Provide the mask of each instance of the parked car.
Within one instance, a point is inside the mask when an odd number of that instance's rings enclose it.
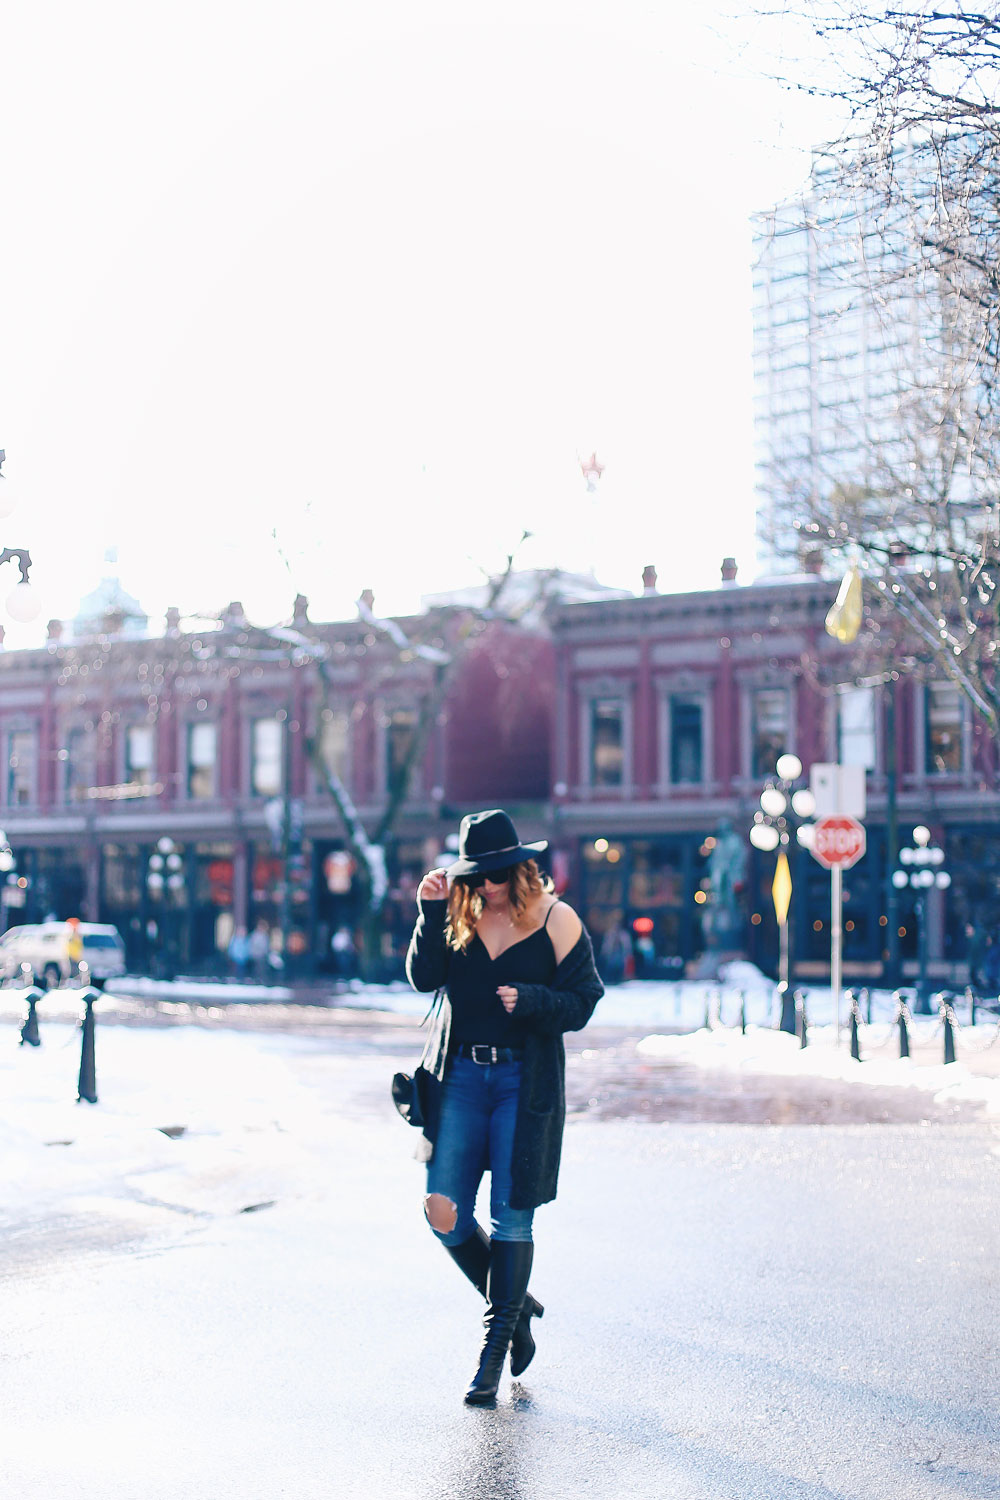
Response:
[[[126,969],[124,943],[117,928],[109,924],[73,923],[53,921],[12,927],[0,937],[0,978],[13,978],[19,975],[23,964],[29,965],[36,984],[50,989],[76,973],[80,962],[87,962],[94,985],[101,987],[106,979],[124,974]]]

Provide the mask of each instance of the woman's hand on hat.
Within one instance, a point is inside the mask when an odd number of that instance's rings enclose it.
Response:
[[[497,988],[497,994],[508,1014],[513,1013],[518,999],[518,992],[515,986],[502,986]]]
[[[422,879],[417,890],[417,901],[431,901],[446,900],[448,896],[448,884],[446,871],[441,867],[430,871]]]

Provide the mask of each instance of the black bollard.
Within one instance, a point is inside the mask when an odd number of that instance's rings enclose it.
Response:
[[[796,1023],[795,1030],[800,1042],[800,1048],[804,1049],[808,1044],[808,1023],[805,1004],[805,995],[803,991],[797,989],[794,993]]]
[[[955,1016],[951,1001],[954,997],[946,993],[941,998],[941,1005],[944,1027],[944,1061],[945,1065],[956,1062],[955,1032]]]
[[[856,999],[852,1001],[850,1016],[850,1055],[853,1060],[861,1061],[859,1030],[859,1007]]]
[[[41,1041],[37,1017],[36,1004],[42,993],[37,987],[31,986],[23,993],[28,1005],[28,1012],[26,1020],[20,1031],[20,1045],[41,1046]]]
[[[898,1002],[897,1021],[899,1032],[900,1058],[910,1058],[910,1042],[908,1025],[909,1011],[904,1001],[900,998]]]
[[[746,995],[744,991],[739,991],[740,1007],[740,1022],[741,1034],[745,1035],[746,1031]]]
[[[94,999],[99,998],[99,991],[90,988],[80,993],[85,1003],[85,1015],[81,1024],[82,1040],[77,1102],[85,1101],[95,1105],[98,1101],[96,1082],[95,1043],[96,1023],[93,1008]]]
[[[787,986],[780,991],[781,1003],[781,1013],[779,1025],[779,1029],[790,1034],[797,1034],[797,998],[801,992],[792,990]]]

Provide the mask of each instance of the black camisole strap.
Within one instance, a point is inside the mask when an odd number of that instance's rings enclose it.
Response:
[[[541,930],[545,930],[547,927],[548,921],[552,911],[557,904],[560,904],[558,898],[549,908],[542,926]]]

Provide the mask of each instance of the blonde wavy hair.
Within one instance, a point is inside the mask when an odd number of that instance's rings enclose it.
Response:
[[[485,906],[480,889],[473,889],[463,880],[456,878],[452,883],[448,898],[448,912],[445,933],[447,943],[454,951],[465,951],[474,938],[477,922]],[[517,926],[524,921],[529,901],[554,889],[551,879],[542,875],[535,860],[530,859],[509,868],[508,899],[512,919]]]

